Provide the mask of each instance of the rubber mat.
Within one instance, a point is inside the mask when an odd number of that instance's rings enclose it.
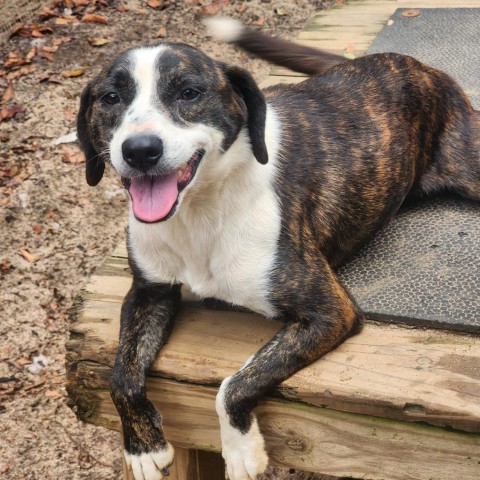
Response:
[[[340,278],[372,319],[480,333],[480,205],[450,196],[442,196],[419,204],[404,207],[388,226],[347,264],[339,270]],[[394,52],[411,55],[423,62],[449,73],[464,89],[476,107],[480,109],[480,9],[455,8],[451,9],[420,9],[420,16],[401,16],[406,9],[398,9],[374,41],[367,53]]]

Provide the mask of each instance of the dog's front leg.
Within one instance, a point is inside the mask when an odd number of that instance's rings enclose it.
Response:
[[[172,446],[165,440],[161,423],[161,416],[146,396],[146,374],[156,357],[160,349],[167,340],[180,300],[180,285],[149,284],[134,278],[133,284],[123,303],[121,317],[120,338],[111,383],[111,395],[122,421],[126,462],[132,468],[135,480],[159,480],[168,475],[168,468],[173,461],[174,453]]]
[[[222,446],[222,454],[226,462],[229,480],[253,480],[266,469],[268,460],[263,441],[256,418],[252,412],[258,401],[266,392],[334,348],[349,336],[358,332],[362,326],[363,316],[353,300],[340,284],[326,262],[323,270],[318,274],[299,269],[300,278],[295,276],[295,266],[286,270],[283,280],[279,275],[279,282],[273,288],[278,299],[278,305],[282,310],[281,315],[287,324],[236,373],[223,381],[217,396],[216,406],[220,421]]]

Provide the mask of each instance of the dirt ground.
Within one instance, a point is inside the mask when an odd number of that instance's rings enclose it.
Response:
[[[92,272],[123,238],[126,222],[126,199],[122,185],[110,171],[98,188],[90,188],[85,183],[83,158],[76,143],[54,144],[54,140],[75,130],[75,117],[82,88],[114,55],[128,47],[160,39],[191,43],[217,58],[247,67],[259,81],[268,74],[268,66],[232,48],[217,44],[207,37],[199,20],[203,14],[221,13],[287,37],[295,37],[312,13],[332,2],[292,0],[211,1],[207,0],[130,0],[126,1],[92,0],[55,0],[47,3],[41,16],[32,23],[17,25],[13,36],[0,46],[0,376],[0,479],[11,480],[27,479],[98,480],[121,478],[120,441],[116,433],[80,423],[66,404],[64,358],[64,347],[68,332],[68,312],[73,300]],[[313,479],[322,477],[270,470],[265,478]]]

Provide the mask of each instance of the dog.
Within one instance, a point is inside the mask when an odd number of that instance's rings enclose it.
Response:
[[[83,90],[78,117],[78,137],[86,158],[86,180],[92,186],[101,180],[106,163],[111,163],[125,185],[131,200],[127,244],[133,282],[122,306],[120,338],[111,380],[111,395],[122,421],[126,459],[136,480],[158,480],[167,475],[175,453],[163,434],[160,415],[146,396],[146,373],[169,335],[180,301],[182,283],[202,298],[215,298],[285,322],[281,330],[234,374],[222,382],[215,402],[221,429],[222,452],[230,480],[254,479],[265,470],[268,462],[263,439],[253,409],[266,392],[361,330],[365,315],[337,278],[334,270],[384,226],[406,199],[419,198],[446,190],[476,201],[480,201],[480,112],[474,110],[463,91],[450,77],[407,56],[390,53],[372,55],[352,60],[264,35],[230,19],[213,19],[209,24],[222,40],[236,44],[264,59],[314,76],[296,85],[277,85],[261,91],[247,70],[212,59],[191,46],[165,42],[134,48],[119,55]]]

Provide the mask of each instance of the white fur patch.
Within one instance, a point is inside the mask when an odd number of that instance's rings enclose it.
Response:
[[[228,476],[230,480],[256,480],[257,476],[263,473],[267,467],[268,463],[268,457],[265,450],[264,441],[259,429],[257,419],[254,417],[249,431],[244,434],[230,424],[230,419],[225,409],[224,394],[225,389],[231,377],[227,377],[222,383],[216,398],[216,408],[220,423],[222,448],[222,455],[226,463]]]
[[[155,451],[138,455],[133,455],[124,451],[127,466],[132,469],[132,472],[135,480],[161,480],[166,478],[161,471],[168,467],[173,463],[174,455],[174,448],[167,442],[167,448],[164,450]]]
[[[146,279],[152,282],[185,284],[194,293],[203,298],[212,297],[249,308],[271,318],[276,313],[269,301],[269,284],[271,272],[274,266],[281,223],[280,208],[274,186],[278,153],[280,146],[280,124],[275,112],[269,106],[267,110],[266,141],[270,161],[265,165],[259,164],[253,156],[246,131],[242,131],[237,139],[227,152],[221,155],[218,149],[207,150],[194,179],[180,195],[176,214],[166,221],[153,224],[140,223],[131,213],[129,225],[129,242],[133,259],[140,268]],[[212,145],[218,141],[212,138]]]
[[[204,18],[203,23],[207,26],[208,34],[222,42],[230,43],[236,41],[239,37],[244,29],[243,25],[240,21],[224,16],[213,16],[215,17]]]

